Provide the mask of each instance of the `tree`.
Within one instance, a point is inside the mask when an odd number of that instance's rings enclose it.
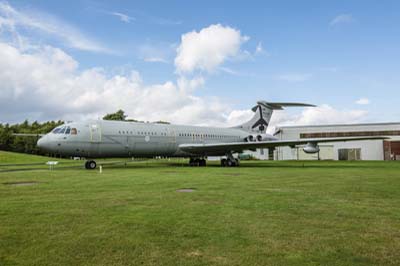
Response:
[[[15,133],[41,134],[46,134],[56,127],[64,123],[63,121],[52,121],[41,123],[35,121],[31,125],[27,119],[23,123],[11,125],[7,124],[0,124],[0,150],[5,150],[18,152],[33,153],[40,153],[36,145],[38,138],[29,136],[30,137],[24,137],[12,135]]]
[[[105,115],[103,118],[103,120],[110,120],[125,121],[127,116],[126,116],[124,111],[120,109],[120,110],[117,111],[117,112]]]

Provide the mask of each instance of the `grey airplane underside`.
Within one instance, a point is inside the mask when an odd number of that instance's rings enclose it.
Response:
[[[232,155],[247,150],[254,150],[258,148],[274,148],[280,146],[288,146],[305,145],[304,151],[308,153],[315,153],[319,151],[318,143],[375,139],[384,139],[380,137],[359,137],[287,140],[279,140],[266,132],[273,110],[280,110],[287,106],[298,107],[312,107],[313,105],[298,103],[273,103],[260,101],[252,109],[255,113],[251,120],[239,126],[227,128],[205,127],[149,123],[141,123],[121,121],[89,120],[91,121],[67,123],[56,128],[51,132],[41,137],[38,141],[38,147],[50,153],[64,156],[83,157],[90,159],[85,163],[86,169],[93,169],[97,167],[93,158],[122,157],[189,157],[191,166],[205,166],[207,156],[222,156],[221,165],[226,166],[239,166],[239,160]]]

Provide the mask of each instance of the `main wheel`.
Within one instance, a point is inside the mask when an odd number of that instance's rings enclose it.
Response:
[[[88,169],[94,170],[92,169],[95,169],[97,165],[95,161],[89,161],[88,163],[87,161]]]
[[[227,166],[227,160],[225,159],[221,159],[221,166],[223,167]]]
[[[206,166],[206,160],[204,159],[200,159],[199,162],[199,166]]]

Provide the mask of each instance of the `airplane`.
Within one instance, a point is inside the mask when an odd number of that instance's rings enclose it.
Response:
[[[146,123],[122,121],[92,120],[81,122],[70,122],[57,127],[39,139],[37,145],[40,149],[51,153],[63,156],[86,158],[85,169],[95,169],[97,165],[94,158],[149,157],[184,157],[189,158],[189,166],[206,166],[206,157],[211,156],[221,156],[221,166],[234,167],[240,164],[240,160],[232,155],[246,151],[262,148],[273,149],[280,146],[288,146],[293,147],[304,144],[303,150],[307,153],[318,153],[320,149],[317,143],[380,139],[385,137],[348,137],[280,140],[272,135],[266,133],[267,128],[274,110],[281,110],[285,107],[315,107],[315,105],[300,103],[272,102],[259,101],[252,109],[255,114],[249,121],[240,125],[228,128]]]

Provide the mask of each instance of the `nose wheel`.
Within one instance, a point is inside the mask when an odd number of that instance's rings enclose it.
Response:
[[[95,169],[97,165],[95,161],[91,160],[90,161],[86,161],[85,164],[85,168],[91,170]]]

